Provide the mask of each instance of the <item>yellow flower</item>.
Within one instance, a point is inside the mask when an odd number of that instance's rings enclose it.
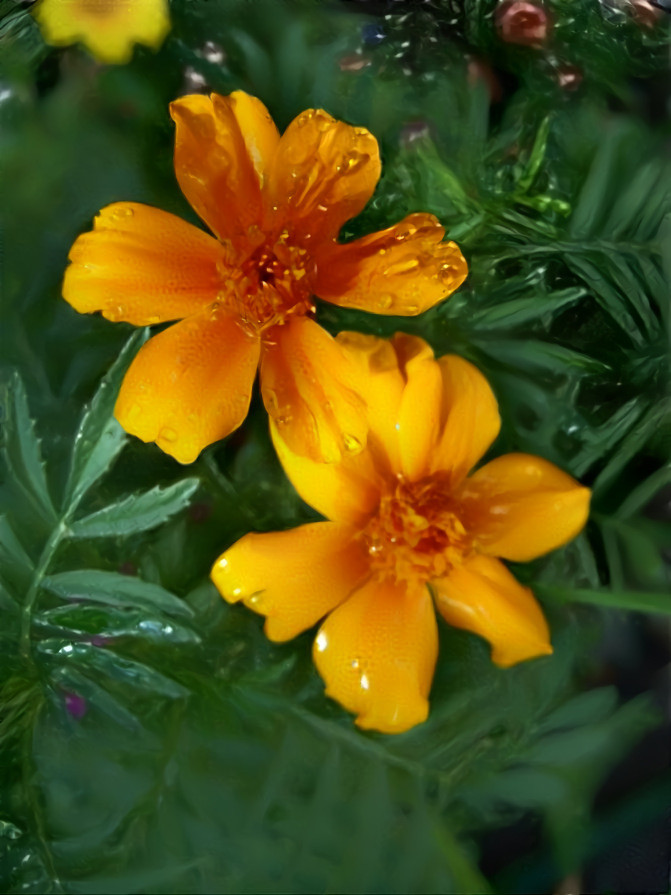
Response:
[[[367,130],[341,123],[322,110],[307,110],[292,121],[282,138],[262,102],[240,91],[227,97],[191,95],[172,103],[170,112],[176,123],[175,170],[182,191],[216,238],[166,212],[127,201],[106,207],[95,220],[95,231],[80,236],[73,245],[62,293],[78,312],[101,311],[106,318],[141,325],[182,320],[145,344],[127,373],[114,413],[127,432],[156,443],[182,463],[192,462],[204,447],[237,429],[247,414],[256,369],[259,364],[264,406],[294,450],[316,459],[338,460],[343,451],[358,451],[367,439],[363,403],[352,388],[352,364],[337,342],[313,320],[313,294],[335,304],[386,314],[415,315],[443,299],[465,280],[467,266],[455,243],[442,242],[444,230],[432,214],[412,214],[395,226],[343,245],[336,241],[342,225],[361,211],[371,197],[381,171],[377,141]]]
[[[337,339],[358,369],[358,385],[368,405],[370,429],[366,450],[333,465],[317,464],[291,450],[271,423],[274,442],[285,470],[302,498],[329,519],[280,533],[246,535],[221,556],[212,569],[213,582],[228,602],[241,601],[266,617],[265,632],[271,640],[284,642],[324,619],[314,643],[314,660],[330,695],[357,716],[357,725],[390,733],[403,731],[426,719],[438,643],[434,605],[449,624],[475,632],[491,642],[493,662],[503,667],[552,652],[546,621],[530,590],[520,584],[500,560],[528,561],[558,547],[577,535],[587,520],[590,491],[542,458],[521,454],[502,455],[468,475],[497,436],[501,424],[496,401],[486,380],[470,363],[454,355],[437,359],[422,339],[399,334],[390,341],[344,332]]]
[[[141,43],[156,49],[161,45],[170,28],[170,23],[167,0],[40,0],[36,5],[34,14],[46,42],[52,45],[61,46],[81,41],[99,61],[107,63],[126,63],[131,59],[134,43]]]

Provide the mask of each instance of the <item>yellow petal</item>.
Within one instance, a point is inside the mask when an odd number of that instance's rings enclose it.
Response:
[[[405,381],[392,341],[354,332],[340,332],[335,339],[354,365],[356,389],[365,401],[369,431],[367,443],[377,463],[386,465],[391,473],[395,474],[401,471],[398,437],[396,427]]]
[[[380,501],[381,480],[367,448],[355,455],[347,455],[340,463],[329,464],[314,461],[293,452],[279,434],[276,425],[270,420],[270,432],[279,459],[288,477],[303,500],[328,519],[362,525]]]
[[[577,535],[586,523],[589,511],[590,491],[551,463],[538,457],[524,454],[508,454],[493,460],[464,481],[459,498],[462,502],[462,520],[468,531],[476,537],[479,549],[488,554],[515,561],[531,560],[563,545]]]
[[[215,94],[210,97],[194,93],[170,103],[170,113],[176,125],[175,146],[175,173],[182,191],[198,215],[220,239],[229,240],[237,247],[247,245],[249,228],[259,224],[262,216],[261,194],[258,175],[235,112],[236,105],[244,122],[252,116],[259,117],[259,110],[244,102]],[[267,129],[260,128],[261,142],[265,147]],[[252,137],[248,134],[251,144],[255,145]]]
[[[131,59],[134,44],[138,42],[156,49],[162,43],[170,28],[167,0],[136,0],[132,3],[123,3],[116,0],[39,0],[34,13],[46,42],[57,46],[66,45],[80,40],[99,61],[109,63],[126,63]]]
[[[442,376],[443,407],[441,413],[444,423],[437,449],[433,454],[431,464],[432,470],[449,472],[453,484],[458,483],[480,459],[496,438],[500,429],[500,418],[496,399],[485,377],[469,362],[455,355],[441,357],[438,361]]]
[[[270,114],[264,104],[258,99],[242,91],[235,91],[228,97],[251,159],[260,181],[263,182],[280,139],[280,134]]]
[[[305,247],[336,237],[343,224],[362,210],[372,195],[380,175],[381,166],[377,141],[365,128],[354,127],[336,120],[322,110],[307,110],[293,120],[281,138],[269,170],[266,188],[268,207],[277,209],[277,220],[285,222],[288,229],[294,232]]]
[[[94,221],[94,230],[78,237],[70,251],[70,264],[65,273],[62,295],[80,313],[100,311],[107,319],[147,325],[185,317],[213,304],[221,287],[221,276],[217,266],[223,259],[223,248],[211,236],[173,215],[145,205],[123,201],[103,208]]]
[[[315,663],[326,685],[326,693],[356,715],[356,724],[365,729],[374,729],[387,733],[400,733],[425,720],[428,715],[428,700],[438,649],[436,618],[428,590],[423,584],[410,589],[387,581],[372,579],[329,615],[317,635],[313,652]]]
[[[447,578],[431,582],[438,609],[447,622],[453,626],[471,631],[487,639],[492,647],[492,660],[501,667],[507,667],[528,659],[552,653],[547,622],[530,589],[521,585],[501,562],[493,558],[475,554],[460,566],[454,568]]]
[[[405,361],[406,383],[400,405],[396,425],[400,452],[402,472],[411,481],[418,480],[429,473],[432,456],[435,452],[440,430],[440,413],[442,398],[442,383],[441,370],[432,353],[428,354],[424,351]]]
[[[240,425],[246,417],[260,351],[259,341],[246,335],[233,318],[213,309],[193,316],[172,326],[149,340],[134,359],[124,379],[115,409],[115,417],[127,431],[146,442],[155,441],[159,447],[181,463],[192,463],[206,446],[226,436]]]
[[[305,525],[289,531],[263,534],[247,534],[219,558],[212,569],[212,580],[224,598],[232,603],[242,600],[250,608],[266,617],[265,632],[272,641],[286,641],[311,627],[349,596],[352,591],[369,573],[365,554],[354,540],[352,527],[330,522],[319,522]]]
[[[454,242],[442,242],[444,229],[433,215],[419,213],[411,215],[392,227],[346,244],[330,244],[316,254],[317,274],[313,282],[313,290],[319,297],[342,307],[356,308],[378,314],[414,316],[433,306],[456,290],[467,276],[467,264]]]
[[[264,403],[280,434],[293,452],[328,463],[338,461],[344,454],[360,452],[365,444],[367,432],[364,402],[353,388],[354,371],[351,363],[338,343],[320,325],[306,317],[293,317],[284,325],[272,327],[266,334],[261,363],[261,386]]]

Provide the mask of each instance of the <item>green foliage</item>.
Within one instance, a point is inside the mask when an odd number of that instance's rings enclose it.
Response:
[[[82,49],[54,50],[44,47],[26,8],[0,5],[1,83],[12,93],[0,106],[3,215],[8,218],[3,270],[2,515],[0,519],[0,877],[7,892],[539,891],[538,880],[510,868],[508,883],[485,878],[477,866],[481,834],[531,813],[544,823],[543,884],[548,890],[600,848],[591,826],[592,799],[606,773],[657,720],[645,697],[619,705],[615,689],[587,683],[597,669],[604,609],[668,612],[668,532],[653,501],[669,485],[668,288],[669,176],[659,136],[628,113],[610,111],[601,88],[622,91],[622,77],[576,44],[575,59],[585,63],[586,91],[568,98],[529,71],[506,106],[494,115],[485,88],[468,84],[465,58],[454,50],[442,66],[423,62],[424,77],[408,78],[382,46],[369,67],[353,72],[338,62],[359,47],[363,20],[339,4],[258,2],[197,0],[172,4],[174,30],[157,55],[139,48],[126,68],[97,67]],[[334,331],[347,328],[383,334],[405,329],[476,362],[492,380],[505,422],[492,454],[521,449],[550,459],[595,488],[589,531],[551,556],[514,570],[537,591],[550,618],[555,655],[505,671],[493,667],[483,641],[443,626],[429,722],[400,737],[364,734],[328,699],[310,661],[310,634],[280,647],[268,643],[254,614],[223,603],[207,579],[215,556],[247,531],[284,529],[313,517],[285,479],[272,451],[259,399],[242,429],[187,468],[123,433],[112,414],[122,374],[148,333],[75,314],[59,296],[70,243],[105,202],[137,199],[194,219],[173,181],[167,102],[193,86],[195,75],[214,90],[246,89],[264,99],[281,125],[312,104],[374,131],[383,148],[383,176],[373,201],[345,235],[357,236],[418,210],[436,213],[467,256],[471,275],[457,295],[419,319],[384,319],[321,305],[319,321]],[[494,54],[479,17],[465,39]],[[636,815],[641,826],[660,806],[644,798]],[[510,56],[507,65],[521,73],[523,56]]]

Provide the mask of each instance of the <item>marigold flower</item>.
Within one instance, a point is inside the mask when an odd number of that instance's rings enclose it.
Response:
[[[270,422],[274,442],[284,468],[302,498],[328,519],[284,532],[246,535],[221,556],[212,569],[212,580],[228,602],[240,601],[266,617],[265,632],[272,641],[288,640],[325,618],[316,637],[313,655],[328,694],[357,716],[357,725],[390,733],[404,731],[425,720],[438,645],[434,606],[449,624],[475,632],[491,642],[493,662],[503,667],[552,652],[547,623],[529,588],[520,585],[500,559],[527,562],[573,539],[587,520],[590,491],[542,458],[523,454],[503,455],[468,475],[495,439],[501,426],[497,403],[485,378],[468,362],[454,355],[435,359],[429,346],[419,338],[399,334],[391,341],[344,332],[337,339],[358,368],[358,385],[368,405],[370,429],[366,449],[334,465],[318,464],[293,452]]]
[[[161,45],[170,28],[170,23],[167,0],[39,0],[35,7],[34,14],[46,42],[57,46],[68,45],[81,41],[99,61],[107,63],[126,63],[131,59],[134,43],[140,43],[156,49]]]
[[[338,305],[386,314],[415,315],[439,302],[463,282],[468,268],[456,244],[442,241],[445,231],[433,215],[418,213],[383,231],[341,245],[336,239],[343,224],[361,211],[371,197],[381,171],[377,140],[364,128],[348,126],[320,110],[306,110],[290,124],[282,138],[262,102],[239,91],[228,96],[186,96],[170,105],[176,125],[175,170],[182,191],[216,238],[170,214],[128,201],[107,206],[96,218],[94,231],[80,236],[73,245],[63,287],[64,298],[79,312],[101,311],[106,318],[144,325],[174,320],[182,321],[149,340],[132,363],[121,389],[115,413],[123,428],[145,441],[154,441],[183,464],[193,461],[204,447],[228,434],[242,423],[248,410],[255,371],[260,363],[262,397],[269,413],[294,451],[328,462],[339,459],[343,451],[358,451],[366,441],[364,402],[352,388],[353,366],[339,344],[313,320],[313,294]]]

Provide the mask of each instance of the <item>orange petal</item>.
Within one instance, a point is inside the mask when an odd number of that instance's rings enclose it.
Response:
[[[335,339],[355,366],[355,377],[356,389],[365,401],[369,431],[367,444],[377,461],[386,465],[389,471],[395,474],[401,471],[398,435],[396,428],[405,382],[392,341],[354,332],[340,332]]]
[[[432,471],[445,471],[450,473],[453,484],[460,482],[491,445],[499,433],[501,423],[496,399],[485,377],[469,362],[455,355],[441,357],[438,362],[442,376],[443,407],[441,415],[445,421],[437,448],[431,459]]]
[[[452,242],[442,242],[444,229],[432,214],[419,213],[411,215],[392,227],[346,244],[330,244],[316,254],[317,274],[313,282],[313,291],[320,297],[337,305],[387,315],[414,316],[432,307],[456,290],[467,276],[467,265],[458,247]]]
[[[471,631],[487,639],[492,646],[492,659],[498,666],[507,667],[527,659],[552,653],[547,622],[530,589],[522,586],[501,562],[493,558],[475,554],[460,566],[455,567],[446,578],[431,583],[438,609],[447,622],[453,626]]]
[[[250,608],[266,617],[265,632],[272,641],[286,641],[311,627],[348,597],[352,591],[369,573],[365,555],[353,538],[353,530],[348,526],[330,522],[316,522],[288,531],[264,534],[248,534],[236,543],[219,558],[212,569],[212,580],[224,598],[232,603],[242,600]]]
[[[276,426],[271,419],[270,424],[271,435],[279,459],[288,477],[302,499],[328,519],[362,525],[378,504],[381,490],[381,480],[367,448],[355,455],[346,455],[340,463],[329,464],[314,461],[293,452],[279,434]]]
[[[261,183],[269,167],[280,139],[280,134],[270,114],[264,104],[258,99],[242,91],[234,91],[228,98],[237,121],[250,157]]]
[[[215,94],[210,97],[194,93],[170,103],[170,113],[176,125],[175,146],[175,173],[181,189],[193,208],[201,218],[220,239],[229,240],[237,246],[245,246],[248,236],[248,228],[259,223],[261,219],[261,195],[258,175],[234,110],[236,103],[245,122],[253,113],[248,104]],[[261,141],[264,145],[266,138],[262,136]]]
[[[246,335],[234,319],[215,309],[206,311],[174,325],[152,338],[142,347],[125,376],[115,408],[115,416],[125,430],[146,442],[155,441],[161,449],[182,463],[192,463],[206,446],[226,436],[240,425],[247,415],[260,349],[259,341]]]
[[[110,205],[102,209],[94,220],[94,230],[78,237],[70,251],[70,264],[65,273],[63,292],[65,298],[80,314],[101,311],[104,317],[113,321],[124,321],[142,326],[186,317],[213,303],[222,284],[217,266],[223,262],[223,250],[217,241],[204,232],[173,215],[142,204],[123,202]]]
[[[293,120],[281,138],[269,170],[266,189],[268,205],[277,209],[277,220],[284,221],[304,245],[314,245],[325,240],[335,238],[345,222],[359,213],[371,198],[380,175],[381,168],[377,140],[364,128],[351,126],[336,120],[322,110],[307,110]]]
[[[428,590],[423,584],[410,588],[387,581],[371,579],[328,617],[318,633],[313,652],[315,663],[326,685],[326,693],[356,715],[356,724],[365,729],[374,729],[387,733],[402,732],[427,719],[429,707],[427,699],[431,686],[438,648],[436,619]]]
[[[475,535],[479,548],[485,553],[515,561],[531,560],[563,545],[577,535],[586,523],[589,511],[590,491],[551,463],[538,457],[524,454],[508,454],[491,461],[464,482],[459,498],[462,502],[462,520],[468,531]]]
[[[440,411],[442,399],[442,383],[441,370],[427,344],[423,343],[425,347],[419,354],[406,360],[404,371],[407,380],[400,405],[396,425],[400,452],[402,473],[411,481],[417,480],[428,474],[432,456],[435,451],[440,431]]]
[[[264,403],[280,434],[293,452],[326,462],[335,462],[348,453],[358,453],[365,444],[367,431],[364,402],[353,388],[354,371],[352,364],[336,341],[320,325],[306,317],[292,317],[285,325],[272,327],[266,334],[261,364],[261,386]]]

